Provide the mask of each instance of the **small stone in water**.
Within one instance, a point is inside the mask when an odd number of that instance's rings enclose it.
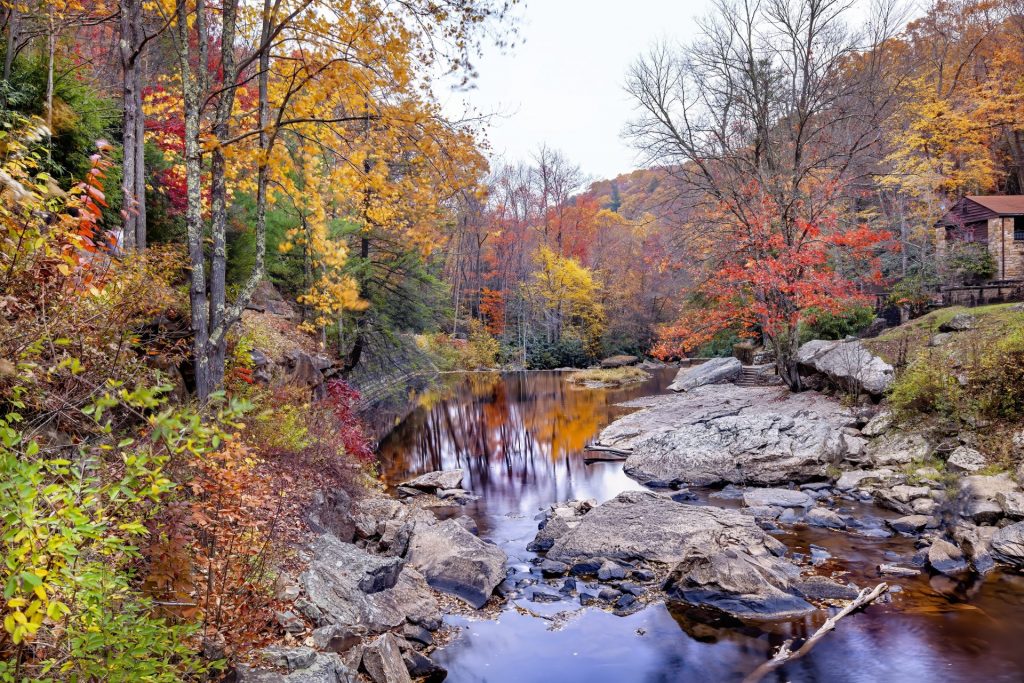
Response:
[[[830,553],[825,548],[811,544],[810,549],[811,561],[814,566],[817,566],[823,563],[832,557]]]
[[[629,582],[624,582],[619,585],[620,590],[638,597],[642,595],[646,592],[645,588],[637,584]]]
[[[565,563],[545,559],[540,565],[540,570],[543,576],[548,577],[548,578],[562,576],[566,574],[569,568]]]
[[[625,568],[609,561],[605,561],[598,570],[598,578],[603,581],[613,579],[620,579],[625,578],[626,574]]]
[[[616,599],[622,595],[621,591],[610,587],[606,587],[601,590],[598,596],[600,599],[608,602],[612,601]]]

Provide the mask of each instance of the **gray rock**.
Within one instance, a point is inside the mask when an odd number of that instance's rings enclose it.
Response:
[[[959,332],[974,329],[977,320],[975,316],[967,313],[960,313],[955,315],[948,321],[939,326],[939,332]]]
[[[938,510],[940,506],[938,502],[931,498],[917,498],[911,502],[911,510],[916,515],[922,515],[931,516]]]
[[[841,428],[851,420],[849,410],[833,400],[812,392],[780,395],[778,388],[723,386],[699,388],[682,395],[649,397],[628,405],[646,408],[621,418],[601,432],[598,440],[603,444],[632,450],[624,465],[626,473],[639,481],[704,485],[739,483],[766,486],[793,481],[800,482],[821,476],[827,467],[842,458]]]
[[[413,624],[404,624],[402,634],[405,639],[411,642],[418,643],[424,646],[429,646],[433,644],[433,636],[427,629],[419,625]]]
[[[996,561],[1018,567],[1024,567],[1024,522],[1018,522],[994,531],[991,541],[992,556]]]
[[[786,619],[804,615],[814,611],[814,607],[804,599],[798,587],[800,579],[798,569],[769,554],[755,556],[747,553],[711,548],[696,549],[672,571],[666,583],[666,591],[669,596],[694,604],[710,606],[739,618]]]
[[[504,579],[507,556],[500,548],[477,537],[470,533],[454,520],[449,519],[431,526],[417,526],[410,544],[407,559],[410,565],[422,572],[428,583],[435,589],[454,595],[477,609],[484,605],[497,585]]]
[[[728,357],[726,358],[714,358],[700,365],[690,368],[684,368],[680,370],[672,384],[667,389],[677,392],[686,392],[702,386],[729,383],[738,378],[742,371],[742,364],[737,358]]]
[[[563,576],[568,572],[569,568],[567,564],[551,560],[546,558],[539,566],[542,576],[550,578]]]
[[[333,624],[364,627],[368,632],[381,632],[402,625],[408,615],[414,619],[437,618],[438,607],[422,575],[408,567],[402,568],[400,559],[372,555],[354,545],[342,543],[330,535],[323,535],[312,546],[313,558],[300,579],[307,601],[295,604],[312,620],[320,625]],[[379,588],[390,581],[388,573],[383,572],[382,568],[392,569],[397,564],[401,571],[393,585],[367,594],[363,586]]]
[[[880,436],[889,430],[892,426],[893,418],[891,411],[883,410],[876,415],[862,428],[861,433],[865,436],[871,438]]]
[[[870,442],[866,448],[865,455],[876,467],[884,467],[894,465],[902,465],[926,459],[931,452],[931,447],[925,438],[919,434],[900,432],[887,434]]]
[[[346,665],[339,655],[332,653],[318,653],[310,664],[305,668],[297,670],[285,675],[275,671],[263,670],[245,665],[237,665],[236,670],[236,683],[356,683],[357,679],[356,673]]]
[[[601,589],[598,595],[598,598],[606,602],[610,602],[619,598],[622,594],[622,592],[614,588],[606,587]]]
[[[313,643],[317,650],[333,652],[343,654],[361,642],[360,634],[355,629],[338,624],[330,624],[314,630],[312,634]]]
[[[933,347],[938,347],[947,344],[952,338],[952,333],[947,332],[944,332],[933,335],[929,341],[928,346]]]
[[[868,442],[868,440],[860,436],[850,435],[845,433],[841,436],[844,456],[847,460],[854,461],[859,461],[865,452]]]
[[[822,576],[813,575],[802,579],[795,584],[797,589],[807,600],[835,600],[839,599],[848,600],[855,599],[859,594],[858,588],[851,585],[841,584]]]
[[[955,449],[946,462],[947,467],[953,472],[963,474],[971,474],[986,467],[986,460],[983,454],[976,450],[965,446],[960,446]]]
[[[270,665],[285,668],[291,671],[309,668],[313,663],[317,656],[316,652],[312,648],[306,647],[275,647],[265,648],[261,653],[262,658]]]
[[[892,486],[888,491],[888,496],[897,501],[903,503],[909,503],[915,499],[929,496],[931,489],[927,487],[900,485]]]
[[[1020,492],[1000,492],[996,494],[996,500],[1002,509],[1005,516],[1010,519],[1016,521],[1024,519],[1024,493]]]
[[[637,364],[640,360],[637,356],[629,355],[616,355],[601,360],[599,365],[603,368],[616,368],[629,366]]]
[[[772,618],[805,613],[813,609],[799,594],[793,584],[799,577],[798,567],[781,558],[786,548],[758,527],[753,519],[733,510],[684,504],[647,491],[628,491],[599,506],[584,516],[576,528],[557,540],[547,556],[565,562],[575,562],[581,559],[599,557],[617,560],[654,562],[663,565],[675,565],[668,591],[671,596],[694,604],[709,605],[737,616]]]
[[[427,683],[433,683],[443,681],[447,676],[447,670],[424,655],[414,651],[410,651],[403,654],[404,662],[409,673],[413,678],[420,679],[425,679]]]
[[[814,507],[807,511],[806,516],[807,523],[814,526],[837,529],[842,529],[846,528],[846,522],[835,512],[826,508],[820,507]]]
[[[364,647],[362,661],[362,667],[374,683],[411,683],[412,680],[403,658],[397,638],[392,633],[385,633]]]
[[[463,478],[463,469],[453,469],[455,470],[429,472],[402,483],[401,486],[417,489],[422,491],[431,492],[439,490],[447,490],[460,489]]]
[[[315,497],[313,511],[308,518],[309,524],[312,530],[317,533],[331,533],[341,541],[350,542],[355,538],[356,526],[352,513],[353,503],[351,497],[347,492],[341,489],[336,489],[326,492],[318,492]]]
[[[920,533],[931,521],[930,517],[923,515],[910,515],[887,522],[895,531],[906,534]]]
[[[873,470],[856,470],[844,472],[839,478],[836,483],[836,488],[845,491],[849,491],[869,483],[878,483],[887,481],[896,474],[892,469],[883,469]]]
[[[992,539],[997,529],[993,526],[977,526],[969,522],[962,522],[955,525],[952,532],[953,538],[971,561],[971,564],[978,573],[986,573],[994,568],[995,560],[992,556]]]
[[[968,569],[967,561],[961,550],[955,545],[943,539],[936,539],[928,550],[927,558],[930,565],[937,571],[944,574],[951,575],[962,573]]]
[[[811,502],[810,496],[803,491],[775,488],[760,488],[746,491],[743,498],[745,504],[752,507],[765,506],[790,507],[804,507]]]
[[[602,581],[625,578],[626,574],[626,569],[620,565],[606,560],[601,566],[598,571],[598,579]]]
[[[1003,517],[1005,513],[999,502],[999,495],[1007,496],[1021,491],[1007,473],[993,476],[975,475],[965,477],[961,480],[956,501],[958,510],[961,516],[978,524],[993,524]]]
[[[799,364],[825,376],[833,384],[845,390],[867,393],[879,397],[887,391],[895,379],[894,368],[879,357],[874,355],[858,340],[839,342],[825,342],[814,340],[802,346],[798,352],[797,359]]]

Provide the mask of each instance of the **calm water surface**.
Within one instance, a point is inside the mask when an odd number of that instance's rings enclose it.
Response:
[[[385,481],[392,485],[426,471],[464,468],[464,485],[481,498],[460,510],[476,518],[481,534],[507,551],[510,565],[524,571],[535,556],[524,549],[537,531],[536,515],[551,503],[576,498],[610,499],[623,490],[644,488],[623,474],[620,463],[583,464],[584,448],[604,426],[626,411],[615,405],[632,398],[663,392],[675,373],[664,369],[644,384],[617,390],[574,388],[557,372],[465,375],[445,389],[423,397],[420,406],[380,444],[380,467]],[[458,639],[433,657],[449,669],[448,682],[527,683],[547,681],[561,683],[737,681],[768,657],[784,639],[811,633],[826,616],[824,612],[794,622],[744,623],[674,604],[656,604],[625,618],[594,608],[581,608],[575,598],[548,605],[522,599],[510,602],[495,620],[450,618],[463,631]],[[957,583],[942,576],[887,580],[901,589],[890,603],[847,618],[805,659],[787,666],[767,681],[838,682],[1024,681],[1024,576],[996,572],[983,581]],[[875,568],[881,562],[906,562],[915,551],[911,539],[873,539],[851,534],[807,529],[778,536],[795,553],[807,553],[811,543],[827,548],[833,556],[818,572],[841,575],[863,586],[880,581]],[[861,506],[852,511],[879,516],[892,516],[878,508]]]

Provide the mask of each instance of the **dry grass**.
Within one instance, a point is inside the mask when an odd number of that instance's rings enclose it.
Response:
[[[971,308],[957,306],[940,309],[900,326],[886,331],[877,338],[865,340],[865,345],[869,350],[899,368],[916,357],[919,352],[927,348],[930,340],[939,331],[939,327],[959,313],[966,313],[977,317],[976,329],[966,332],[954,333],[950,344],[943,350],[947,353],[964,353],[965,347],[986,346],[1001,337],[1016,324],[1024,322],[1024,313],[1010,309],[1016,304],[997,304]]]
[[[635,367],[622,367],[606,369],[589,369],[577,371],[570,374],[567,379],[570,383],[587,386],[621,386],[645,381],[651,377],[647,372]]]

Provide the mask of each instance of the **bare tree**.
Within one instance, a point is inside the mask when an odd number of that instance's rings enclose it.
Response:
[[[765,199],[778,209],[777,229],[789,245],[807,238],[805,226],[836,210],[836,188],[847,186],[869,173],[882,136],[880,122],[890,109],[885,45],[901,22],[889,5],[873,6],[869,23],[853,32],[844,21],[855,0],[717,0],[712,14],[700,23],[700,37],[694,43],[676,48],[662,43],[633,65],[626,86],[635,99],[639,114],[625,132],[651,165],[661,166],[678,177],[683,198],[691,207],[713,209],[702,214],[720,216],[721,239],[728,241],[730,230],[750,234]],[[794,363],[798,334],[791,329],[784,338],[774,339],[781,374],[794,389],[801,383]]]

